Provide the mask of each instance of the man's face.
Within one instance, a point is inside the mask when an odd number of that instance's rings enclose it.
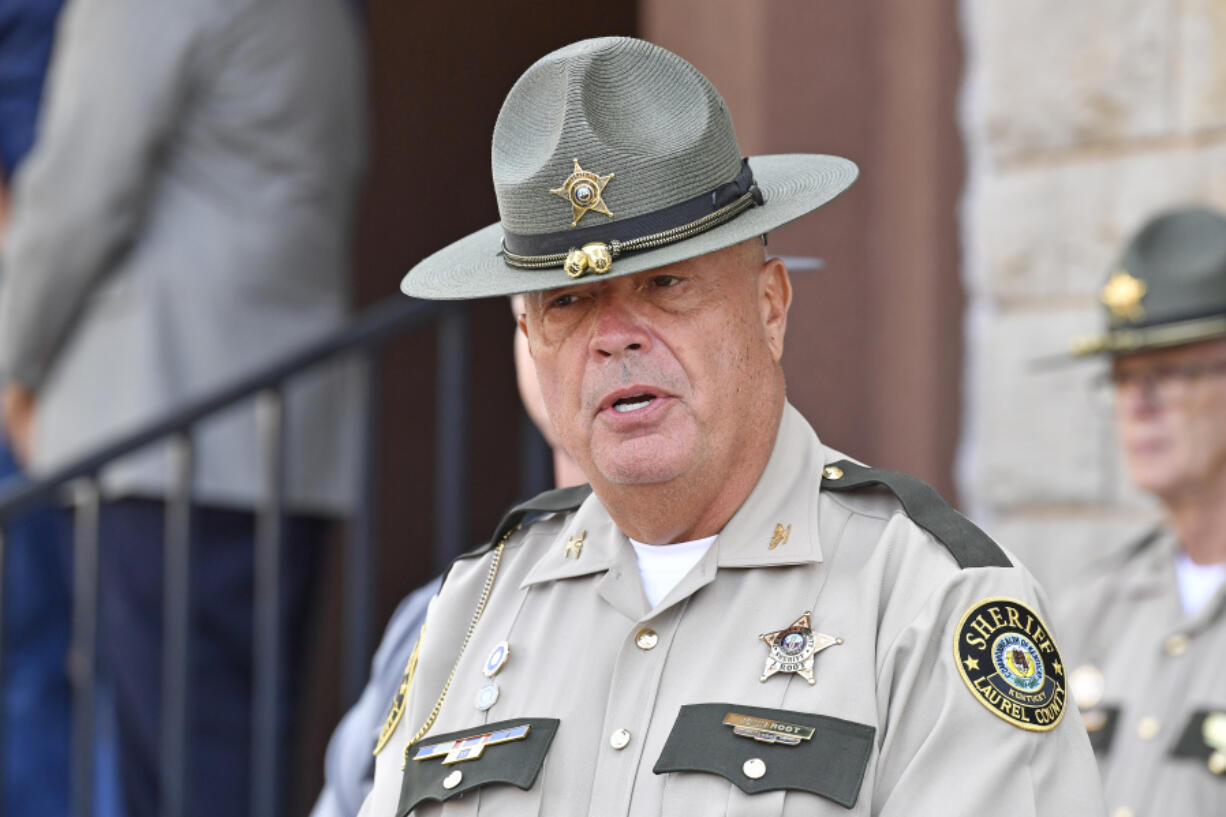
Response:
[[[624,485],[661,483],[680,478],[719,481],[734,469],[739,448],[776,422],[783,386],[779,365],[791,292],[785,268],[777,261],[764,262],[762,246],[756,239],[711,254],[629,276],[564,287],[528,296],[523,328],[527,335],[548,412],[564,445],[592,481]]]
[[[1138,487],[1168,501],[1176,501],[1226,476],[1226,340],[1221,339],[1120,356],[1113,363],[1112,375],[1116,385],[1116,416],[1118,435],[1132,479]]]

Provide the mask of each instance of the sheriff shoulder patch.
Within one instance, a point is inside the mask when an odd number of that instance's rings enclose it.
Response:
[[[416,671],[420,647],[425,633],[425,628],[423,623],[416,643],[407,662],[401,681],[394,696],[392,703],[373,752],[377,756],[391,739],[404,713],[407,703],[407,695]]]
[[[1049,632],[1037,614],[1021,602],[1007,598],[989,598],[977,602],[963,614],[955,633],[954,653],[960,674],[973,695],[991,712],[1015,726],[1032,731],[1049,731],[1063,719],[1067,697],[1067,685],[1061,656]]]

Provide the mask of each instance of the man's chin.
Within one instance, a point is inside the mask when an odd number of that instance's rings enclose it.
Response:
[[[601,476],[609,483],[622,486],[626,486],[663,484],[676,479],[684,473],[684,469],[670,467],[664,464],[632,462],[630,463],[609,463],[597,466]]]
[[[662,450],[658,445],[642,444],[622,444],[614,451],[597,454],[594,458],[595,468],[605,480],[613,484],[626,486],[659,484],[674,480],[686,473],[690,465],[689,458],[676,451]]]
[[[1186,479],[1172,469],[1158,467],[1138,468],[1134,467],[1131,471],[1132,481],[1137,489],[1162,499],[1173,499],[1178,497],[1185,488]]]

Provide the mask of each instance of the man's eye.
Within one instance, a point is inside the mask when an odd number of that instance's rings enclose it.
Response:
[[[572,293],[568,293],[555,297],[551,302],[551,306],[556,307],[565,307],[573,304],[578,300],[578,296]]]
[[[681,281],[681,279],[672,275],[659,275],[653,277],[652,280],[653,285],[660,288],[665,288],[673,286]]]

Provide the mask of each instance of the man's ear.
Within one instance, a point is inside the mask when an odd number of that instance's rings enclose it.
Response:
[[[526,313],[520,313],[516,318],[518,330],[517,331],[521,333],[526,341],[529,353],[531,356],[531,341],[527,326],[527,318]]]
[[[759,286],[761,315],[769,346],[774,360],[779,363],[782,356],[787,323],[787,315],[792,299],[792,289],[788,272],[782,261],[777,257],[766,259],[759,273]]]

